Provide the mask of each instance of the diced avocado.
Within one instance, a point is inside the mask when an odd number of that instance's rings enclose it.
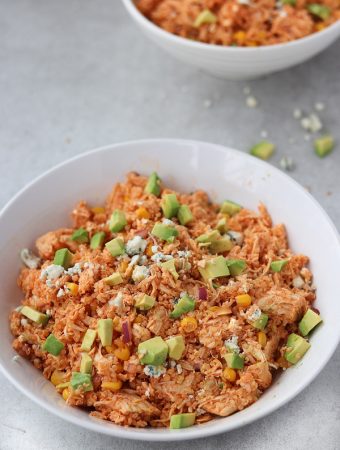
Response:
[[[261,315],[259,318],[252,322],[251,323],[252,326],[257,329],[262,330],[265,328],[269,319],[269,317],[267,314],[261,313]]]
[[[288,336],[288,339],[286,344],[287,350],[284,355],[285,359],[292,364],[295,364],[301,359],[311,346],[309,342],[300,336],[294,333],[293,333]]]
[[[203,11],[199,13],[194,22],[193,25],[195,28],[199,28],[201,25],[206,24],[211,24],[216,23],[217,19],[217,16],[214,14],[208,9],[204,9]]]
[[[161,187],[160,185],[161,181],[157,173],[155,172],[153,172],[149,177],[147,183],[145,187],[145,193],[152,194],[156,196],[158,198],[161,192]]]
[[[63,248],[56,251],[54,257],[54,262],[53,260],[54,265],[58,265],[63,267],[67,269],[72,265],[72,261],[73,255],[67,248]]]
[[[324,20],[328,19],[331,13],[331,12],[330,8],[324,5],[322,5],[314,3],[315,4],[311,4],[307,5],[307,8],[310,13],[315,16],[323,20]]]
[[[181,316],[182,314],[186,313],[195,309],[195,300],[187,294],[184,294],[178,301],[175,305],[173,310],[170,314],[171,319],[172,318],[177,318]]]
[[[165,194],[162,199],[161,203],[161,207],[164,215],[166,218],[170,219],[175,216],[176,216],[179,210],[180,205],[175,194],[171,193],[172,194]]]
[[[105,244],[105,247],[110,253],[113,257],[121,255],[125,253],[125,248],[124,241],[122,238],[118,237],[116,238],[115,238]]]
[[[273,155],[275,148],[274,144],[270,143],[272,142],[266,141],[264,140],[252,147],[250,151],[251,155],[255,156],[263,160],[267,160]]]
[[[231,216],[235,215],[237,213],[242,210],[242,206],[236,203],[229,200],[227,200],[222,203],[220,210],[221,213],[230,215]]]
[[[124,212],[118,209],[116,209],[112,214],[109,223],[109,227],[112,233],[113,232],[118,232],[124,229],[127,223],[126,219],[125,214]]]
[[[318,156],[322,158],[329,154],[333,149],[334,147],[334,138],[330,135],[325,135],[318,138],[314,141],[314,145],[315,151]]]
[[[64,347],[64,344],[60,341],[52,334],[50,334],[47,338],[42,347],[43,350],[55,356],[58,356]]]
[[[281,0],[281,3],[283,4],[292,5],[290,6],[295,6],[296,4],[296,0]]]
[[[219,232],[223,234],[227,232],[228,230],[227,219],[224,217],[218,221],[218,222],[216,227]]]
[[[170,272],[174,279],[176,280],[180,277],[179,276],[176,270],[175,261],[174,259],[171,259],[167,261],[162,263],[161,266],[164,269]]]
[[[245,261],[237,259],[228,259],[227,258],[226,263],[232,276],[237,276],[241,274],[245,269],[247,265]]]
[[[179,207],[178,214],[177,214],[180,224],[184,226],[193,220],[193,216],[191,211],[188,205],[182,205]]]
[[[228,367],[234,369],[243,369],[244,365],[244,358],[237,353],[228,353],[224,355],[224,357],[225,359]]]
[[[221,238],[221,236],[218,230],[212,230],[212,231],[201,235],[196,238],[196,241],[200,244],[211,244],[211,243],[216,241]]]
[[[97,331],[92,329],[88,329],[85,334],[82,341],[81,348],[82,351],[86,351],[89,352],[96,338],[97,332]]]
[[[211,243],[209,247],[209,251],[213,254],[224,253],[231,250],[233,246],[233,244],[231,238],[227,235],[225,235],[225,236]]]
[[[115,272],[110,275],[111,276],[106,277],[103,279],[104,283],[110,286],[114,286],[123,283],[124,281],[120,273],[119,272]]]
[[[281,271],[286,265],[288,263],[289,259],[283,259],[285,260],[280,260],[272,261],[270,265],[271,270],[276,273]]]
[[[72,376],[71,379],[70,384],[73,390],[75,390],[81,387],[84,392],[92,391],[93,390],[92,379],[90,374],[77,372],[72,372]]]
[[[31,320],[36,323],[39,324],[45,325],[47,322],[49,318],[46,314],[40,312],[28,306],[23,306],[20,311],[23,315]]]
[[[141,294],[143,295],[138,296],[135,302],[135,307],[138,309],[145,311],[150,309],[154,306],[156,301],[154,297],[146,294]]]
[[[76,230],[72,233],[71,240],[75,241],[79,243],[88,243],[89,241],[89,235],[88,231],[83,228],[80,228]]]
[[[92,370],[92,358],[86,353],[82,353],[81,360],[80,368],[80,372],[83,373],[91,374]]]
[[[100,339],[103,346],[109,346],[112,344],[113,328],[113,321],[110,317],[106,319],[99,319],[97,325],[98,335]]]
[[[92,237],[90,243],[90,248],[93,249],[101,248],[103,244],[106,237],[106,236],[105,232],[96,232]]]
[[[227,276],[230,274],[228,267],[226,263],[226,259],[222,256],[218,256],[209,260],[203,260],[199,262],[203,265],[198,267],[200,273],[204,280],[207,282],[215,278]]]
[[[141,363],[147,365],[152,365],[157,366],[162,365],[165,361],[167,357],[168,353],[168,347],[165,341],[161,337],[157,336],[155,337],[140,343],[138,346],[138,353],[141,357]]]
[[[307,336],[313,328],[314,329],[320,322],[321,324],[322,320],[320,316],[312,310],[310,309],[309,308],[301,320],[299,324],[299,330],[302,335],[303,336]]]
[[[181,358],[183,353],[185,349],[185,341],[183,337],[184,336],[173,336],[166,340],[166,344],[168,345],[169,351],[169,356],[171,359],[178,360]]]
[[[177,229],[172,226],[165,224],[157,222],[154,226],[151,232],[151,234],[160,239],[169,242],[173,242],[176,236],[177,238],[178,233]]]
[[[189,427],[195,424],[196,413],[182,413],[180,414],[172,415],[170,418],[170,429],[180,429]]]

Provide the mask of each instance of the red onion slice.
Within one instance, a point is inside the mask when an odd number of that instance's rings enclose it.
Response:
[[[122,330],[123,342],[127,344],[132,342],[132,338],[130,326],[129,321],[124,321],[122,324]]]
[[[198,298],[201,300],[207,300],[208,296],[208,293],[206,288],[204,287],[199,287],[198,290]]]

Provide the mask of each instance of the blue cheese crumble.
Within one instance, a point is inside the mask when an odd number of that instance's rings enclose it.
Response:
[[[230,351],[234,353],[239,353],[240,351],[240,349],[238,343],[238,336],[234,335],[230,338],[226,340],[225,340],[224,344],[228,351]]]
[[[146,240],[143,239],[138,235],[134,237],[131,240],[127,241],[125,249],[126,249],[126,253],[131,256],[139,254],[144,252],[146,248],[147,244]]]
[[[165,367],[163,366],[158,366],[146,365],[144,368],[144,372],[147,376],[157,378],[164,374],[166,371]]]
[[[150,272],[150,268],[144,266],[140,266],[136,265],[134,269],[132,275],[132,277],[133,281],[137,283],[140,282],[149,276]]]

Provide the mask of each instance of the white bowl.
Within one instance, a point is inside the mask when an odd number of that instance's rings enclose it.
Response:
[[[0,273],[0,365],[4,373],[13,384],[26,395],[40,405],[63,419],[91,430],[123,438],[168,441],[202,437],[231,430],[249,423],[272,412],[293,398],[315,378],[334,352],[340,337],[340,302],[335,301],[335,296],[340,290],[340,244],[335,228],[326,214],[309,193],[290,178],[275,168],[253,157],[222,146],[193,141],[160,139],[156,140],[128,142],[99,149],[72,159],[49,171],[31,183],[13,198],[0,214],[0,251],[3,264]],[[260,200],[266,204],[275,222],[284,222],[287,227],[291,246],[295,252],[300,252],[310,256],[318,295],[316,304],[325,321],[311,336],[312,346],[301,362],[281,375],[256,403],[244,410],[226,418],[218,418],[208,423],[181,430],[126,428],[92,418],[85,411],[67,406],[51,384],[26,360],[13,361],[14,352],[11,346],[12,338],[8,325],[8,316],[11,310],[20,304],[22,296],[16,285],[16,278],[20,267],[19,252],[22,247],[33,247],[36,237],[49,230],[68,225],[69,214],[77,200],[86,199],[92,204],[101,203],[115,182],[122,179],[127,172],[132,170],[147,174],[154,170],[160,174],[165,183],[179,190],[190,191],[199,188],[206,190],[218,202],[228,197],[250,208],[256,208]]]
[[[146,35],[158,45],[181,61],[185,62],[216,76],[231,80],[241,80],[252,79],[288,68],[306,61],[326,48],[340,36],[340,20],[323,30],[301,39],[282,44],[250,48],[220,46],[202,43],[176,36],[162,29],[144,17],[136,7],[133,0],[122,0],[127,10],[133,19]]]

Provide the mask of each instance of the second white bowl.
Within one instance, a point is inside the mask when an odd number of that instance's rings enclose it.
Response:
[[[133,0],[122,0],[131,17],[148,37],[158,45],[178,59],[213,75],[231,80],[243,80],[255,78],[285,69],[301,63],[311,58],[326,48],[340,36],[340,21],[321,31],[301,39],[286,43],[259,47],[228,47],[202,43],[179,37],[168,32],[157,26],[142,15],[136,7]]]

